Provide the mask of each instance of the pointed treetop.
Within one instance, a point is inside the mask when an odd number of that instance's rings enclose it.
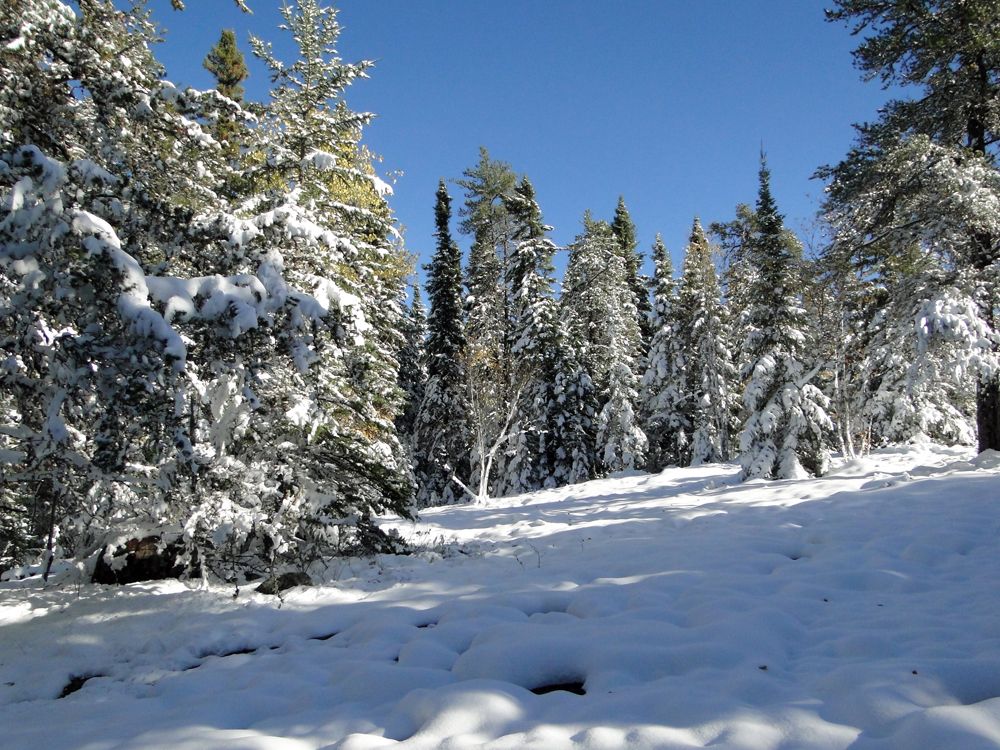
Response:
[[[672,263],[671,258],[660,233],[656,233],[652,249],[653,253],[654,265],[658,268],[662,267],[669,269],[672,276]]]
[[[411,303],[410,308],[414,317],[418,317],[422,319],[426,317],[425,307],[424,306],[420,289],[420,285],[415,281],[411,285]]]
[[[636,228],[630,216],[623,197],[619,196],[617,205],[611,227],[624,254],[628,254],[634,252],[638,245],[636,237]]]
[[[203,65],[215,78],[217,82],[217,90],[225,96],[236,101],[242,101],[244,92],[242,84],[249,74],[244,57],[237,45],[235,32],[230,29],[224,29],[218,41],[204,58]]]
[[[540,208],[537,202],[533,185],[525,175],[520,181],[514,191],[514,195],[507,199],[508,209],[513,216],[520,222],[521,226],[517,233],[519,239],[537,239],[543,237],[546,231],[550,231],[550,227],[543,224]]]
[[[778,211],[770,186],[770,172],[767,166],[766,155],[762,149],[760,156],[759,183],[759,190],[756,208],[757,217],[762,233],[779,233],[783,227],[783,217]]]
[[[654,268],[654,274],[651,284],[654,295],[657,299],[657,305],[662,305],[662,300],[672,295],[674,289],[673,266],[671,257],[659,233],[657,233],[652,248]]]
[[[439,239],[439,246],[442,241],[450,242],[450,235],[449,222],[451,214],[451,198],[448,193],[444,179],[441,178],[436,192],[435,213],[435,222],[436,230],[434,234]]]

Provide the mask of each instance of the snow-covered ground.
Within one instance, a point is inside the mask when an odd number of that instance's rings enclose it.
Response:
[[[36,581],[0,583],[0,748],[340,749],[411,748],[577,749],[672,748],[917,750],[1000,748],[1000,455],[925,447],[882,453],[844,464],[822,480],[736,483],[732,466],[712,466],[622,477],[473,506],[433,509],[400,531],[429,550],[417,556],[333,563],[327,586],[289,591],[284,600],[220,588],[205,590],[172,581],[115,588],[65,583],[45,589]]]

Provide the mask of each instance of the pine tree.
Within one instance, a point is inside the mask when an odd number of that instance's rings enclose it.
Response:
[[[589,480],[597,476],[598,468],[596,452],[597,407],[597,394],[590,376],[581,364],[578,353],[580,345],[565,333],[560,339],[553,389],[554,403],[550,412],[549,427],[551,434],[551,444],[555,449],[551,478],[553,486],[560,486]]]
[[[204,67],[214,76],[217,82],[217,90],[225,96],[236,101],[242,101],[244,92],[242,82],[248,77],[249,73],[244,57],[237,44],[235,32],[229,29],[224,29],[221,33],[220,39],[212,48],[206,56],[203,62]]]
[[[654,271],[653,284],[653,334],[642,381],[641,400],[642,427],[648,438],[647,468],[656,473],[671,464],[681,465],[688,451],[689,423],[683,407],[685,383],[685,353],[680,332],[680,312],[678,308],[671,259],[661,237],[657,235],[653,248]]]
[[[625,265],[626,282],[632,294],[632,302],[636,308],[637,320],[641,335],[641,342],[638,354],[640,358],[645,357],[653,335],[651,320],[651,307],[648,288],[649,280],[641,274],[643,256],[637,251],[638,245],[635,227],[624,201],[620,195],[611,226],[612,231],[617,239]]]
[[[749,258],[758,270],[750,291],[753,304],[749,313],[749,333],[746,345],[749,361],[741,375],[746,384],[743,396],[747,417],[740,439],[742,474],[744,478],[793,478],[807,473],[819,475],[825,472],[828,459],[824,443],[824,432],[833,428],[825,412],[826,398],[810,381],[813,374],[804,369],[806,337],[805,311],[800,307],[795,280],[798,248],[790,245],[770,189],[770,176],[762,154],[759,177],[760,187],[756,206],[757,228],[750,245]]]
[[[694,222],[686,253],[678,300],[680,325],[677,333],[685,353],[684,420],[690,433],[687,462],[693,465],[729,459],[730,451],[730,416],[733,410],[732,385],[736,377],[726,343],[727,329],[711,247],[697,217]]]
[[[747,363],[750,353],[743,351],[749,332],[749,317],[753,301],[750,295],[757,270],[749,258],[750,249],[757,227],[757,218],[752,207],[742,203],[737,205],[735,218],[728,222],[715,222],[710,227],[710,232],[718,243],[721,251],[723,293],[730,325],[731,336],[729,344],[737,370],[742,370]],[[795,241],[789,234],[788,242]]]
[[[428,275],[427,288],[430,304],[426,350],[428,381],[415,425],[413,463],[418,485],[418,501],[422,506],[455,502],[462,494],[454,478],[464,481],[470,474],[469,456],[471,445],[468,423],[470,413],[466,377],[467,348],[462,317],[461,276],[461,253],[450,233],[451,199],[442,179],[436,192],[435,218],[437,245],[435,254],[427,268]]]
[[[8,364],[0,373],[0,495],[7,538],[1,545],[9,561],[24,562],[46,550],[49,564],[57,554],[86,555],[99,548],[106,535],[134,525],[177,532],[178,509],[169,490],[177,473],[191,463],[184,427],[178,419],[177,396],[185,391],[189,348],[162,311],[146,273],[173,262],[182,248],[204,253],[205,241],[189,232],[195,212],[218,210],[221,201],[206,186],[224,178],[227,170],[219,148],[197,123],[220,116],[219,101],[198,91],[181,92],[158,79],[163,72],[150,50],[157,33],[140,8],[121,12],[109,3],[94,3],[80,16],[55,3],[14,3],[0,8],[0,27],[12,32],[0,60],[0,186],[4,198],[0,216],[0,347]]]
[[[466,320],[468,338],[478,357],[491,359],[495,376],[499,383],[507,382],[511,341],[510,326],[512,318],[511,301],[507,283],[510,272],[509,267],[515,245],[513,220],[509,214],[509,201],[515,192],[517,178],[509,164],[491,158],[487,150],[481,147],[479,161],[475,167],[466,170],[457,182],[465,191],[465,201],[460,213],[463,218],[460,230],[473,238],[466,275],[466,286],[468,291]]]
[[[239,568],[308,563],[320,554],[372,544],[371,515],[388,510],[405,513],[410,492],[392,424],[396,409],[394,335],[387,326],[398,290],[390,287],[402,254],[388,243],[387,207],[377,211],[331,199],[330,175],[368,187],[373,202],[384,201],[361,163],[323,157],[322,146],[336,143],[347,155],[364,124],[337,101],[352,71],[330,56],[338,29],[331,13],[305,1],[285,19],[302,45],[303,59],[287,67],[267,57],[279,74],[272,104],[262,114],[259,132],[246,130],[247,152],[263,155],[252,201],[235,207],[227,196],[234,161],[200,124],[239,114],[237,105],[213,92],[181,91],[158,79],[162,71],[149,50],[156,33],[141,8],[122,13],[109,3],[91,3],[79,18],[57,5],[28,4],[22,44],[0,57],[2,190],[19,198],[5,203],[0,256],[1,345],[11,352],[41,336],[18,370],[0,373],[2,419],[30,427],[14,436],[4,428],[4,455],[18,458],[2,467],[4,499],[36,498],[26,509],[34,552],[45,546],[82,557],[99,551],[106,540],[153,532],[196,552],[206,571],[229,577]],[[10,274],[12,255],[34,245],[38,275]],[[304,133],[294,111],[309,112],[309,134]],[[288,158],[294,149],[306,150],[307,159]]]
[[[510,266],[509,286],[512,298],[511,353],[518,365],[512,374],[511,390],[518,395],[511,443],[504,466],[505,474],[501,488],[502,494],[515,494],[555,484],[558,445],[554,440],[554,429],[566,419],[554,391],[557,376],[564,353],[559,328],[557,304],[553,293],[552,258],[556,250],[555,244],[546,235],[550,228],[543,224],[533,187],[527,178],[522,178],[509,201],[508,210],[517,227],[515,235],[517,241]]]
[[[992,146],[1000,136],[1000,37],[995,22],[1000,6],[995,0],[918,0],[909,4],[879,0],[838,0],[827,19],[852,23],[854,33],[868,32],[854,53],[855,62],[867,78],[878,78],[886,85],[915,86],[920,94],[913,99],[889,101],[876,122],[859,128],[858,143],[838,166],[820,169],[819,175],[830,180],[825,213],[836,230],[835,242],[869,275],[915,242],[933,250],[950,273],[943,284],[977,300],[973,318],[962,324],[968,328],[985,327],[989,334],[984,342],[974,342],[970,354],[980,363],[965,374],[977,382],[977,430],[980,450],[1000,448],[1000,338],[996,316],[1000,263],[996,204],[1000,198],[1000,179]]]
[[[574,344],[580,364],[593,384],[597,395],[598,409],[596,445],[597,464],[605,472],[640,466],[645,458],[646,439],[639,426],[636,405],[638,399],[637,382],[634,372],[641,339],[633,299],[626,282],[625,263],[614,234],[606,222],[593,220],[587,212],[584,218],[584,230],[571,247],[560,306],[564,326],[568,337]]]

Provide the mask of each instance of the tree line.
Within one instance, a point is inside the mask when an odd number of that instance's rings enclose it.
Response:
[[[436,194],[436,247],[427,269],[426,295],[404,293],[412,268],[370,153],[359,142],[369,118],[344,104],[343,90],[372,67],[339,59],[337,13],[311,0],[284,7],[284,27],[297,44],[297,59],[278,60],[263,39],[249,42],[274,82],[266,103],[243,101],[245,62],[233,34],[225,31],[204,62],[219,84],[214,92],[179,88],[167,81],[154,53],[158,32],[141,1],[123,9],[103,0],[12,0],[0,10],[0,563],[88,559],[138,537],[176,546],[189,570],[232,580],[283,565],[306,567],[333,554],[399,548],[373,521],[381,513],[411,514],[416,507],[564,485],[623,470],[738,460],[743,478],[823,474],[832,449],[847,454],[921,437],[1000,450],[998,362],[1000,176],[995,159],[1000,119],[1000,0],[838,0],[828,15],[862,37],[854,57],[864,76],[913,90],[915,97],[892,101],[858,131],[855,145],[840,163],[818,170],[827,187],[822,216],[828,240],[809,257],[782,220],[762,156],[756,202],[738,206],[733,219],[704,227],[695,218],[678,275],[660,238],[652,246],[653,275],[645,279],[634,225],[622,199],[609,222],[586,213],[561,279],[555,277],[552,242],[531,181],[486,153],[455,182],[464,198],[456,212],[444,181]],[[471,247],[463,255],[451,232],[455,221]]]

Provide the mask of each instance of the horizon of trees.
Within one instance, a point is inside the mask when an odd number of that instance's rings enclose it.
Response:
[[[923,96],[886,105],[841,163],[817,171],[829,184],[822,215],[831,239],[809,258],[775,204],[763,152],[755,202],[736,206],[733,219],[703,227],[695,216],[678,275],[659,236],[652,246],[653,276],[646,279],[634,224],[621,197],[609,222],[585,212],[561,279],[554,275],[555,246],[531,181],[486,151],[453,183],[463,191],[457,211],[443,179],[436,193],[436,252],[428,264],[426,295],[404,293],[413,269],[361,135],[371,116],[349,111],[342,92],[372,65],[339,60],[336,12],[312,0],[285,7],[285,25],[300,47],[297,61],[278,61],[262,39],[250,46],[273,74],[270,102],[242,102],[246,65],[231,32],[224,31],[204,62],[219,83],[213,92],[167,86],[151,49],[156,32],[140,4],[123,12],[103,0],[81,0],[79,14],[48,0],[21,0],[0,12],[0,358],[0,567],[37,558],[89,558],[143,536],[176,548],[187,572],[233,580],[291,565],[302,569],[333,554],[399,549],[372,520],[377,514],[564,485],[618,472],[738,460],[743,479],[821,475],[833,449],[847,456],[883,445],[923,438],[1000,450],[1000,258],[1000,172],[995,161],[1000,134],[1000,0],[926,0],[903,7],[891,0],[838,0],[828,17],[866,33],[855,54],[863,74],[916,88]],[[470,242],[465,259],[452,234],[453,223]]]

